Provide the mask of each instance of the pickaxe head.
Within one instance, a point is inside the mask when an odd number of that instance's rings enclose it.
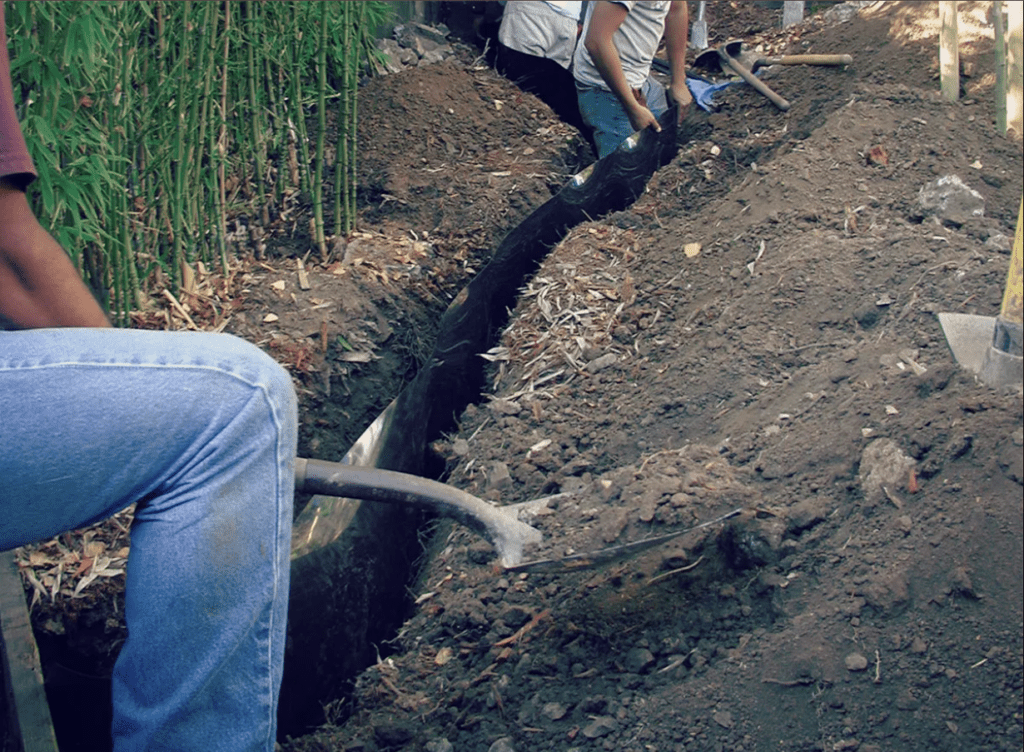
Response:
[[[739,58],[743,44],[743,40],[730,40],[716,47],[707,49],[697,55],[693,62],[694,67],[704,70],[712,74],[719,74],[728,71],[725,61],[728,57]]]

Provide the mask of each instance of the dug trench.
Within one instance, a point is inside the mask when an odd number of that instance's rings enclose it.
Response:
[[[529,283],[498,346],[484,391],[498,399],[467,408],[447,434],[425,437],[424,470],[501,504],[575,490],[537,520],[552,555],[593,548],[706,519],[736,505],[753,510],[739,525],[696,533],[662,552],[596,572],[571,575],[493,573],[488,546],[462,531],[391,518],[385,526],[406,533],[399,543],[369,539],[356,559],[331,562],[321,581],[296,577],[346,609],[335,634],[302,657],[329,670],[325,686],[283,725],[285,750],[482,749],[571,749],[823,749],[1012,749],[1020,747],[1020,400],[986,392],[953,369],[932,319],[933,310],[995,311],[1007,259],[994,238],[1011,233],[1021,189],[1020,148],[993,136],[984,73],[991,42],[973,42],[964,57],[978,65],[964,103],[942,104],[932,77],[933,39],[912,40],[913,5],[893,3],[842,23],[815,19],[785,34],[772,31],[773,18],[741,5],[726,36],[758,37],[773,51],[851,52],[856,62],[847,70],[788,69],[770,79],[795,105],[784,115],[743,86],[723,91],[716,114],[692,113],[679,135],[680,153],[654,176],[637,204],[572,230]],[[310,291],[296,284],[293,259],[271,256],[248,270],[230,330],[262,344],[293,369],[303,398],[302,454],[335,460],[427,361],[442,312],[508,234],[581,169],[578,142],[543,106],[480,66],[472,50],[462,60],[372,80],[363,92],[362,229],[332,261],[310,268]],[[121,638],[115,581],[74,602],[36,604],[37,635],[58,643],[71,711],[67,749],[98,749],[105,734],[102,678]],[[914,206],[920,185],[953,170],[963,172],[986,199],[985,220],[935,225]],[[862,449],[876,437],[890,438],[914,464],[917,479],[868,492],[860,480]],[[292,611],[293,623],[322,620],[331,603]],[[372,568],[394,567],[384,582],[369,582]],[[873,146],[883,146],[887,164],[869,160]]]
[[[641,195],[651,174],[675,157],[678,142],[686,143],[708,127],[698,115],[677,135],[673,110],[663,118],[663,132],[657,137],[650,132],[571,180],[504,237],[488,263],[457,296],[441,318],[433,351],[395,401],[394,412],[383,425],[373,465],[387,469],[424,474],[432,456],[427,446],[455,428],[456,419],[470,402],[479,401],[485,353],[505,324],[518,292],[542,258],[574,225],[626,209]],[[287,667],[282,692],[281,731],[286,737],[322,720],[322,705],[344,696],[344,682],[388,652],[379,646],[389,631],[397,628],[408,613],[407,589],[409,573],[417,570],[411,555],[421,556],[420,532],[426,521],[410,510],[371,504],[354,504],[341,515],[347,526],[337,539],[310,552],[303,548],[294,559]],[[767,156],[779,144],[773,144],[765,153],[760,145],[739,154],[728,153],[736,165]],[[734,545],[729,553],[730,560],[750,556],[749,546]],[[302,541],[305,529],[301,524],[296,540]],[[322,516],[311,523],[323,525]],[[825,115],[819,108],[813,117]]]

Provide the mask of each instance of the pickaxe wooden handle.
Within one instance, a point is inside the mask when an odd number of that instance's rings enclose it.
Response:
[[[718,47],[721,62],[739,75],[752,87],[767,98],[781,110],[785,111],[790,108],[790,103],[771,89],[759,79],[746,67],[726,50],[725,46]]]
[[[795,55],[786,55],[774,57],[757,57],[749,65],[754,72],[761,67],[772,65],[805,65],[828,66],[843,66],[852,64],[853,60],[851,55],[845,54],[799,54]]]

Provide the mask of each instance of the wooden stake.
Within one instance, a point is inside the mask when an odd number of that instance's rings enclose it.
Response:
[[[20,738],[15,741],[15,748],[31,752],[57,752],[57,745],[46,695],[40,659],[16,563],[12,552],[4,552],[0,557],[0,692],[4,690],[13,726],[9,731]]]
[[[949,101],[958,101],[960,85],[959,78],[958,32],[957,23],[957,0],[940,0],[939,5],[940,35],[940,60],[941,90],[944,98]]]
[[[1005,135],[1007,130],[1007,113],[1006,108],[1007,102],[1006,79],[1007,68],[1005,31],[1003,17],[1003,3],[999,0],[994,0],[993,5],[995,72],[995,93],[996,125],[1000,134]]]
[[[1018,139],[1024,137],[1024,30],[1024,4],[1012,1],[1008,6],[1008,42],[1007,46],[1008,60],[1007,77],[1008,81],[1007,102],[1007,129],[1013,131]]]
[[[783,5],[783,13],[782,26],[785,28],[795,24],[801,23],[803,19],[804,13],[805,2],[802,1],[786,0]]]

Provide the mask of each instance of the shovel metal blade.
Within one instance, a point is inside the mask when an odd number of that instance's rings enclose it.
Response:
[[[700,2],[698,6],[697,17],[691,26],[690,43],[693,48],[699,50],[705,50],[708,46],[708,29],[705,16],[706,6],[706,2]]]
[[[960,366],[976,374],[980,372],[984,361],[986,352],[991,345],[995,324],[995,318],[987,316],[942,312],[937,314],[942,329],[954,358]]]
[[[944,312],[937,314],[941,327],[954,357],[959,365],[977,376],[982,383],[997,389],[1020,387],[1022,383],[1022,356],[1001,350],[993,346],[993,337],[998,321],[996,317]]]

